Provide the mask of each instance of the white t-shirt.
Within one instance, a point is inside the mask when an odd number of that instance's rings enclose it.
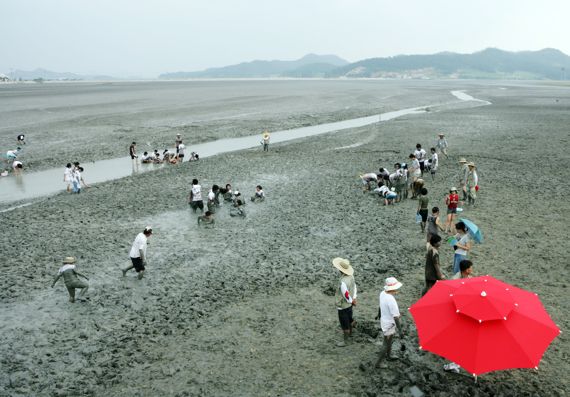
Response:
[[[436,170],[438,166],[438,157],[437,153],[433,153],[431,157],[432,162],[431,163],[431,168],[432,170]]]
[[[67,182],[71,182],[72,178],[72,172],[73,172],[71,168],[67,168],[67,166],[64,171],[64,181]]]
[[[141,249],[146,260],[147,238],[144,233],[141,232],[136,236],[129,254],[131,258],[140,258],[140,254],[139,249],[140,251]]]
[[[416,150],[414,151],[414,155],[415,155],[417,160],[420,161],[424,161],[426,158],[426,151],[423,149],[419,149],[421,150]]]
[[[22,164],[22,162],[16,160],[16,162],[15,160],[12,164],[12,168],[15,169],[17,168],[17,166]]]
[[[467,245],[470,240],[470,238],[469,233],[467,233],[460,238],[459,238],[457,242],[462,245],[464,246],[468,246]],[[467,255],[467,251],[463,249],[458,248],[455,252],[457,254],[463,255]],[[458,237],[459,237],[459,235],[455,236]]]
[[[381,313],[380,324],[383,331],[386,331],[391,328],[395,326],[394,317],[399,317],[400,315],[398,305],[393,295],[382,291],[379,296],[379,304]]]
[[[385,185],[382,186],[375,189],[373,191],[383,196],[388,192],[390,191],[388,187]]]
[[[210,190],[208,194],[208,201],[214,201],[215,199],[215,193],[212,191],[214,190]]]
[[[180,143],[178,147],[179,152],[179,156],[180,155],[184,156],[185,154],[185,145],[181,143]]]
[[[202,185],[193,185],[191,190],[192,192],[192,201],[202,201],[201,186]]]

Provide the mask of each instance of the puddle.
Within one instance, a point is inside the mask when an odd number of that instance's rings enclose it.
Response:
[[[60,168],[47,170],[0,178],[0,202],[4,203],[41,197],[57,193],[65,189],[63,178],[64,165]],[[432,105],[405,109],[364,117],[336,122],[273,132],[271,134],[271,143],[275,144],[336,131],[361,127],[390,120],[407,115],[426,113],[426,108]],[[158,169],[168,165],[162,164],[140,164],[132,162],[130,157],[125,157],[81,164],[85,169],[83,176],[88,185],[121,178],[141,172],[146,172]],[[201,158],[209,157],[224,153],[253,148],[260,146],[260,134],[237,138],[223,139],[200,144],[191,145],[191,150],[199,153]],[[468,95],[461,91],[452,91],[451,94],[463,101],[491,102],[479,100]]]

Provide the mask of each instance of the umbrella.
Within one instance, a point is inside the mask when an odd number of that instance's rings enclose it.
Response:
[[[456,363],[475,376],[487,372],[515,368],[537,368],[543,354],[551,342],[560,332],[545,310],[537,295],[505,283],[490,276],[481,276],[476,278],[440,281],[409,309],[416,324],[421,349],[432,352]]]
[[[476,224],[469,220],[465,218],[460,218],[459,220],[465,224],[468,229],[470,234],[474,240],[478,243],[482,243],[483,241],[483,236],[479,228]]]

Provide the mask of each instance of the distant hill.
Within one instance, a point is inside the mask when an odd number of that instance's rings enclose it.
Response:
[[[298,77],[318,77],[337,68],[349,64],[347,61],[335,55],[324,55],[308,54],[300,59],[293,61],[271,60],[273,61],[258,60],[217,68],[210,68],[203,71],[191,72],[178,72],[161,74],[158,78],[165,79],[198,78],[244,78],[293,76]]]
[[[471,54],[462,54],[446,52],[430,55],[403,55],[385,58],[374,58],[360,61],[340,67],[326,73],[326,77],[364,77],[387,78],[459,78],[516,79],[559,79],[564,78],[565,72],[570,70],[570,57],[556,49],[545,49],[538,51],[532,51],[510,52],[492,48]]]
[[[110,76],[100,75],[83,75],[67,72],[55,72],[48,70],[39,68],[32,71],[16,70],[10,73],[10,78],[14,80],[32,80],[36,79],[51,80],[63,80],[67,81],[82,80],[113,80],[114,78]]]

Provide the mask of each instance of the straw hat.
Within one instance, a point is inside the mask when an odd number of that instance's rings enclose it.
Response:
[[[63,261],[63,264],[72,264],[76,262],[76,259],[77,258],[69,256],[71,257],[65,257]]]
[[[468,167],[475,167],[476,169],[476,166],[474,162],[470,162],[466,165],[468,165]]]
[[[467,163],[467,160],[465,158],[461,158],[457,161],[460,163]]]
[[[263,134],[264,137],[269,137],[269,132],[267,131],[266,130]]]
[[[439,133],[438,136],[442,137],[445,136],[443,133]]]
[[[398,281],[395,277],[390,277],[385,280],[384,292],[385,291],[389,291],[396,290],[402,287],[402,283]]]
[[[451,187],[450,192],[451,192],[455,191],[457,194],[458,191],[456,187]]]
[[[350,264],[349,260],[338,257],[332,260],[333,266],[340,271],[345,274],[349,276],[352,276],[354,272],[353,268]]]

